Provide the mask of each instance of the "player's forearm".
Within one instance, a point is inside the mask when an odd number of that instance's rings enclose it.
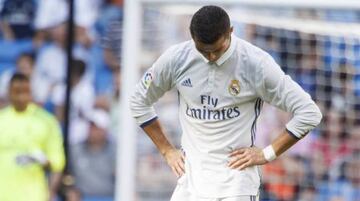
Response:
[[[56,195],[60,185],[62,177],[62,173],[58,172],[56,173],[52,173],[50,174],[49,185],[50,200],[53,200]]]
[[[3,32],[4,37],[9,40],[13,40],[14,38],[14,34],[10,26],[7,22],[1,21],[0,22],[0,27]]]
[[[294,137],[285,130],[271,143],[271,144],[275,152],[276,156],[279,156],[287,150],[297,142],[299,141],[299,139]]]
[[[157,119],[153,121],[148,125],[146,125],[143,129],[145,132],[151,139],[158,149],[163,156],[170,150],[176,149],[174,147],[169,141],[166,137],[161,126],[159,121]]]

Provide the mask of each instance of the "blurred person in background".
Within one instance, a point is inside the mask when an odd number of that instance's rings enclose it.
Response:
[[[97,94],[101,96],[105,95],[105,94],[115,90],[112,85],[113,79],[112,73],[117,73],[116,71],[120,70],[121,56],[122,34],[122,26],[123,16],[122,7],[115,2],[109,1],[108,0],[108,4],[106,4],[98,22],[98,29],[100,36],[101,41],[99,41],[102,48],[102,51],[98,53],[101,54],[104,65],[100,65],[96,67],[95,72],[95,86]]]
[[[9,89],[9,97],[10,105],[0,111],[0,128],[1,132],[0,137],[0,201],[51,201],[55,198],[57,190],[61,177],[61,173],[65,164],[65,159],[61,131],[58,123],[55,117],[31,102],[31,88],[29,79],[25,74],[15,73],[10,80]],[[49,170],[49,182],[47,181],[46,174]]]
[[[51,43],[39,51],[36,62],[36,73],[48,81],[51,87],[54,83],[64,82],[66,74],[66,53],[65,49],[66,45],[67,29],[67,24],[64,22],[47,29],[50,37]]]
[[[104,36],[107,31],[109,24],[110,24],[115,21],[118,21],[122,19],[123,11],[123,4],[122,0],[104,0],[102,5],[101,12],[95,24],[96,29],[99,35],[99,37],[104,37]]]
[[[75,59],[72,63],[71,72],[71,86],[72,90],[70,96],[71,109],[70,114],[70,120],[71,122],[69,134],[70,134],[69,139],[70,143],[75,143],[83,141],[86,137],[86,133],[87,119],[90,115],[91,110],[94,106],[95,100],[95,95],[94,88],[91,82],[85,75],[87,69],[87,65],[84,61]],[[50,102],[54,105],[54,111],[56,116],[62,124],[64,120],[65,109],[65,105],[66,83],[60,83],[55,86],[52,93],[50,98]]]
[[[34,75],[34,62],[35,57],[33,53],[22,53],[18,58],[16,62],[16,68],[14,69],[9,69],[4,72],[0,75],[0,106],[8,103],[7,96],[8,91],[8,87],[11,77],[16,73],[21,73],[25,75],[29,78],[31,84],[32,94],[33,101],[37,103],[42,104],[45,102],[45,97],[46,93],[44,93],[45,91],[43,88],[44,86],[41,79],[38,77]]]
[[[350,130],[349,137],[347,140],[348,145],[352,152],[360,152],[360,124],[354,124]]]
[[[37,7],[36,0],[5,0],[2,4],[2,8],[0,12],[0,29],[3,33],[3,37],[7,40],[28,39],[32,39],[34,35],[34,29],[33,24]],[[1,5],[1,0],[0,3]]]
[[[297,179],[296,179],[294,174],[291,174],[288,165],[292,166],[293,160],[290,156],[285,156],[269,164],[266,164],[263,169],[264,175],[263,179],[264,189],[267,194],[262,196],[272,200],[276,201],[289,200],[295,200],[296,186]]]
[[[335,110],[334,108],[330,108],[324,115],[324,124],[325,126],[321,133],[319,137],[315,139],[312,143],[312,150],[320,153],[325,161],[327,166],[333,165],[335,161],[340,159],[347,155],[351,152],[350,144],[346,141],[348,134],[348,125],[346,125],[346,114],[340,111]]]
[[[89,117],[89,128],[88,135],[85,141],[71,146],[70,153],[70,169],[74,176],[75,182],[75,186],[80,192],[82,197],[114,197],[115,181],[116,149],[114,142],[110,139],[109,134],[110,119],[108,114],[106,111],[99,109],[94,109]]]
[[[65,197],[66,197],[65,201],[80,201],[82,200],[81,193],[75,186],[69,186],[69,187],[65,189]]]
[[[105,34],[102,40],[104,51],[104,56],[105,62],[108,67],[113,70],[119,68],[120,68],[121,49],[122,39],[122,15],[116,17],[109,22],[106,27]]]
[[[50,43],[39,50],[35,65],[36,69],[35,74],[42,78],[43,78],[47,85],[49,93],[54,85],[65,82],[67,62],[65,47],[66,48],[67,27],[67,23],[61,22],[48,29],[49,37],[50,35]],[[83,46],[79,45],[74,46],[73,56],[76,58],[81,59],[85,61],[88,56],[88,52]]]
[[[121,78],[121,74],[120,69],[115,69],[112,75],[112,90],[110,90],[106,93],[99,95],[96,97],[95,106],[96,108],[100,108],[104,110],[109,111],[110,115],[111,122],[110,125],[111,134],[116,136],[119,132],[119,126],[120,110],[120,98]]]
[[[233,30],[228,14],[222,8],[215,6],[204,6],[193,15],[190,25],[192,40],[175,45],[165,51],[145,74],[139,83],[130,101],[133,116],[154,143],[179,180],[170,201],[210,200],[229,201],[257,200],[260,184],[259,166],[271,162],[309,133],[314,128],[320,123],[322,115],[319,109],[306,92],[287,75],[281,69],[271,56],[258,48],[232,35]],[[179,93],[179,115],[182,131],[182,149],[178,150],[169,141],[155,112],[153,104],[168,91],[175,87]],[[260,113],[263,100],[279,108],[292,114],[292,118],[273,141],[264,149],[256,148],[255,143],[256,121]]]
[[[340,173],[339,177],[332,180],[327,183],[323,183],[322,192],[317,195],[316,201],[358,201],[360,198],[360,152],[355,152],[345,157],[344,157],[336,168],[337,168]]]
[[[75,25],[75,40],[79,43],[88,48],[92,43],[94,39],[93,27],[98,16],[101,6],[102,0],[75,0],[74,3],[75,17],[74,15]],[[68,0],[38,0],[38,4],[39,6],[37,10],[35,19],[34,26],[37,32],[36,37],[37,41],[41,41],[46,39],[47,31],[53,27],[57,26],[58,24],[67,20],[68,16]]]

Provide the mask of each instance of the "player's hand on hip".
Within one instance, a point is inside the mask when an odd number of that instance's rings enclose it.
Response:
[[[243,148],[237,149],[231,152],[229,156],[230,160],[228,164],[228,166],[232,169],[243,170],[248,167],[256,165],[262,165],[266,163],[268,163],[267,162],[264,156],[262,149],[255,147],[245,147],[247,148]]]
[[[185,172],[185,157],[183,153],[180,150],[176,149],[172,149],[168,151],[164,154],[164,156],[166,161],[171,168],[172,170],[178,178],[182,176]]]

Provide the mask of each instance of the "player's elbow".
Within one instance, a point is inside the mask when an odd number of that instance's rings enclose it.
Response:
[[[322,119],[322,114],[318,106],[313,102],[311,104],[309,101],[309,104],[304,105],[304,107],[296,113],[295,114],[295,118],[299,125],[303,125],[300,127],[306,128],[305,131],[308,131],[313,129],[319,125]]]
[[[302,115],[298,115],[301,117],[299,119],[302,124],[307,126],[309,129],[307,130],[311,130],[313,129],[319,125],[322,119],[322,114],[319,108],[315,103],[310,103],[312,104],[308,104],[304,109]]]
[[[155,111],[152,105],[147,101],[139,94],[134,93],[134,95],[130,97],[129,101],[129,105],[132,117],[135,118],[136,122],[140,125],[149,120],[150,119],[154,118],[156,115]]]
[[[312,118],[311,118],[313,122],[314,127],[318,126],[320,123],[323,117],[323,116],[318,106],[314,103],[312,107],[312,110],[311,114]]]
[[[141,102],[136,95],[137,94],[133,94],[130,98],[129,101],[129,105],[132,116],[135,118],[140,115],[138,114],[142,112],[141,111],[142,105],[141,107]]]

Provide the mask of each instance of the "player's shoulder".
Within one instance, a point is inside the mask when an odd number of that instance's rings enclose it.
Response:
[[[31,106],[34,107],[34,112],[33,114],[35,118],[44,122],[51,124],[57,124],[57,120],[55,116],[54,115],[43,108],[34,104],[34,105]]]
[[[7,106],[1,109],[0,110],[0,118],[6,117],[11,111],[11,107],[9,106]]]
[[[255,73],[262,70],[263,65],[260,64],[264,61],[272,57],[264,50],[249,42],[239,38],[236,38],[237,42],[237,50],[238,58],[240,58],[242,65],[243,63],[242,68],[248,68],[248,70],[254,73]]]
[[[250,62],[255,62],[260,60],[268,56],[268,53],[259,47],[245,40],[238,38],[236,38],[237,44],[238,52],[241,56],[243,58],[249,61]]]
[[[189,54],[189,53],[192,49],[193,43],[191,40],[189,40],[171,46],[164,52],[164,56],[165,55],[174,62],[178,62]]]
[[[189,54],[192,49],[192,45],[191,41],[187,41],[177,44],[171,46],[163,52],[156,62],[155,65],[158,69],[167,69],[167,70],[171,69],[171,71],[176,70],[178,66],[181,66],[181,63],[187,60]]]
[[[261,64],[267,59],[271,57],[268,53],[255,45],[254,45],[249,42],[239,38],[236,38],[237,42],[237,56],[239,64],[238,67],[238,71],[241,76],[250,83],[255,85],[255,83],[260,82],[263,78],[264,67],[268,67]]]

